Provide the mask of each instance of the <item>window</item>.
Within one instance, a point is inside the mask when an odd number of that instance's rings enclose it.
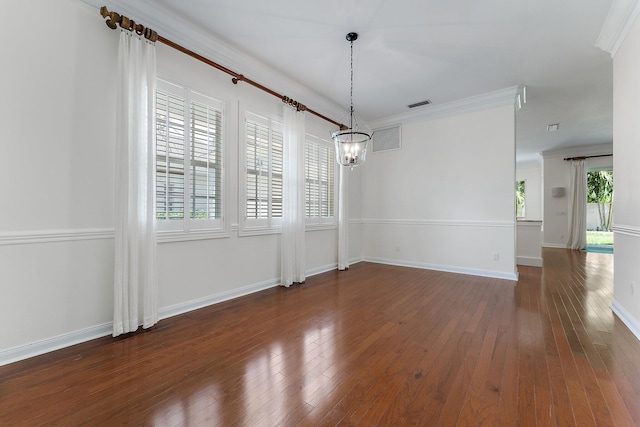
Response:
[[[525,187],[526,181],[522,180],[517,182],[516,189],[516,218],[525,218]]]
[[[185,231],[222,228],[223,174],[223,106],[222,102],[181,87],[159,80],[156,96],[156,215],[159,230]]]
[[[241,231],[264,232],[272,232],[281,226],[283,179],[282,175],[283,157],[283,136],[281,124],[265,117],[245,112],[244,129],[244,193],[244,219]]]
[[[320,224],[335,223],[334,207],[335,207],[335,169],[334,150],[332,145],[328,142],[307,134],[305,162],[305,206],[306,220],[307,224]]]

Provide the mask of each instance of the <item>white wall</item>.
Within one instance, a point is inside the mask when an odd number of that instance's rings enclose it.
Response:
[[[640,98],[640,21],[636,20],[614,57],[614,160],[613,158],[615,194],[614,225],[615,257],[614,272],[614,310],[640,339],[640,265],[639,261],[640,247],[640,199],[638,189],[640,178],[640,168],[638,164],[640,157]]]
[[[0,89],[5,101],[1,103],[0,145],[2,154],[0,216],[0,351],[76,331],[99,327],[111,321],[112,307],[114,196],[114,137],[115,75],[114,71],[117,41],[112,33],[101,28],[96,10],[74,0],[52,2],[41,0],[32,2],[12,2],[4,7],[13,18],[0,27],[0,38],[9,41],[3,49]],[[25,22],[38,30],[25,32]]]
[[[516,165],[516,181],[526,180],[525,189],[525,214],[524,219],[529,220],[540,220],[543,218],[542,207],[542,160],[520,165],[521,164]]]
[[[0,29],[3,39],[13,41],[5,46],[0,88],[5,100],[1,107],[0,141],[3,163],[0,173],[2,188],[0,221],[0,364],[79,341],[111,333],[112,310],[115,156],[114,142],[115,92],[118,32],[108,29],[96,9],[77,0],[13,2],[4,8],[12,17]],[[280,238],[278,234],[238,238],[238,105],[256,107],[262,112],[281,115],[282,103],[277,99],[245,84],[233,85],[229,76],[158,43],[157,58],[159,76],[224,101],[227,114],[226,195],[224,211],[230,238],[158,244],[160,315],[165,317],[243,293],[274,285],[279,282]],[[311,273],[333,268],[337,261],[337,230],[307,231],[307,269]],[[307,114],[307,131],[328,139],[334,127],[313,116]],[[38,31],[24,31],[25,22]],[[356,243],[353,257],[358,258],[360,250]]]
[[[543,191],[543,196],[544,200],[543,205],[543,246],[550,247],[557,247],[566,248],[569,231],[569,222],[568,218],[569,212],[570,172],[570,164],[561,157],[545,157],[543,160],[543,174],[544,178]],[[565,190],[565,195],[561,197],[553,197],[550,190],[555,187],[563,187]]]
[[[571,169],[570,162],[563,159],[567,157],[587,156],[605,154],[612,154],[613,146],[610,142],[591,146],[579,146],[568,149],[543,153],[543,246],[550,247],[566,248],[569,234],[570,194],[570,177]],[[587,170],[609,167],[613,166],[613,157],[598,157],[586,159],[585,163]],[[561,197],[553,197],[551,193],[553,187],[565,187],[565,195]],[[617,173],[614,169],[614,185],[616,189],[616,208],[617,210],[618,187]]]
[[[362,208],[363,169],[364,165],[352,170],[348,169],[349,179],[349,195],[348,208],[350,221],[349,226],[349,256],[350,262],[360,261],[364,258],[362,244],[363,239]]]
[[[514,110],[512,105],[455,116],[403,124],[401,150],[371,153],[362,169],[363,254],[365,259],[396,264],[438,269],[499,277],[515,278],[515,242],[514,238],[515,194],[514,187],[515,175]],[[499,259],[494,261],[494,252]]]

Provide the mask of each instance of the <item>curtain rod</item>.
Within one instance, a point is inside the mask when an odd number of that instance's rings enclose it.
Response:
[[[143,36],[150,41],[154,42],[158,41],[191,57],[232,76],[232,83],[235,84],[242,81],[263,91],[278,98],[284,103],[288,104],[294,107],[299,111],[306,111],[328,122],[337,126],[342,130],[346,130],[348,127],[327,117],[288,97],[280,94],[248,78],[198,54],[180,45],[157,34],[157,32],[115,12],[109,12],[106,6],[102,6],[100,10],[101,17],[106,18],[106,25],[112,29],[116,29],[118,24],[122,28],[131,31],[135,31],[139,36]]]
[[[598,155],[584,156],[572,157],[564,158],[563,160],[567,161],[576,160],[584,160],[590,158],[606,157],[613,156],[613,154],[604,154],[602,155]]]

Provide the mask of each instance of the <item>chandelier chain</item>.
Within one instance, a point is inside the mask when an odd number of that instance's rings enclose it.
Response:
[[[353,67],[353,40],[351,40],[350,43],[350,55],[351,53],[350,60],[350,129],[353,129],[353,117],[354,113],[353,98],[353,74],[354,76]]]

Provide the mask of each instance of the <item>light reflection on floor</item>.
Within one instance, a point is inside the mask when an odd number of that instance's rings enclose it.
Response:
[[[302,394],[303,400],[307,403],[315,407],[323,403],[326,393],[319,393],[317,392],[331,386],[333,379],[323,375],[318,375],[318,371],[322,372],[332,365],[337,362],[335,355],[335,341],[334,322],[318,328],[309,329],[305,332],[304,343],[304,364],[303,364],[305,383],[303,387]],[[309,383],[309,378],[316,378]]]
[[[263,351],[258,355],[247,365],[243,376],[244,388],[244,425],[275,425],[285,411],[286,400],[281,397],[285,394],[286,384],[286,376],[283,372],[283,349],[279,343],[273,343],[268,351]]]
[[[219,400],[220,392],[215,384],[209,384],[198,389],[192,394],[185,398],[181,399],[176,398],[165,405],[161,405],[159,410],[154,413],[150,421],[151,425],[158,426],[209,425],[218,425],[221,412],[220,404]]]
[[[319,327],[314,326],[307,330],[299,342],[303,349],[284,349],[278,344],[273,344],[268,352],[263,352],[256,356],[246,367],[244,375],[244,425],[276,425],[292,407],[299,407],[303,401],[312,409],[321,404],[326,396],[325,392],[319,392],[331,386],[333,379],[320,374],[335,362],[334,327],[331,323]],[[292,362],[291,355],[300,355],[300,361]],[[303,378],[301,390],[297,379]]]

